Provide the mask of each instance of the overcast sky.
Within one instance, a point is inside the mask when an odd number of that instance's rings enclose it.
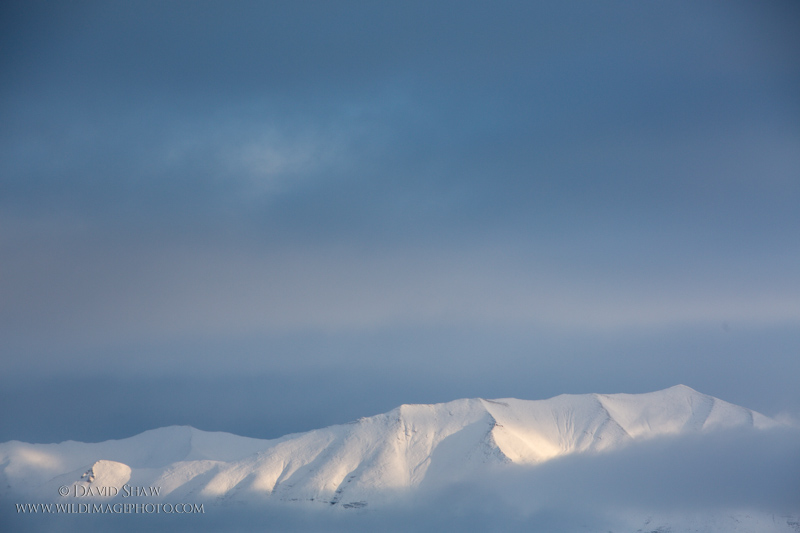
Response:
[[[651,391],[679,383],[771,415],[800,415],[800,9],[796,2],[692,2],[34,2],[3,2],[0,16],[0,441],[104,440],[174,423],[269,438],[387,411],[400,403],[430,403],[464,397],[544,398],[562,393]]]

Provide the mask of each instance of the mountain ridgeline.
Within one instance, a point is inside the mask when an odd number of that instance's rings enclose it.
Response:
[[[60,487],[101,499],[120,498],[120,490],[131,487],[157,487],[159,492],[148,497],[188,500],[263,500],[300,502],[349,509],[378,505],[415,488],[445,484],[471,472],[499,465],[537,465],[568,454],[589,454],[620,449],[630,443],[670,435],[710,432],[725,428],[747,427],[766,428],[777,424],[767,417],[680,385],[648,394],[610,394],[562,395],[547,400],[465,399],[435,405],[403,405],[387,413],[269,441],[175,426],[152,430],[127,439],[97,443],[26,444],[14,441],[0,445],[0,473],[3,491],[55,499]],[[115,491],[92,492],[92,487],[116,487]]]

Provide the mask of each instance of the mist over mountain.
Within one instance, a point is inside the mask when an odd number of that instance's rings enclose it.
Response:
[[[659,533],[800,533],[800,424],[781,420],[800,420],[800,178],[800,2],[727,0],[500,2],[453,0],[356,1],[180,0],[96,1],[6,0],[0,3],[0,445],[0,532],[11,531],[479,531]]]
[[[437,530],[446,521],[466,530],[618,531],[659,531],[658,527],[672,527],[671,531],[796,531],[800,506],[800,433],[797,428],[681,385],[648,394],[612,394],[562,395],[547,400],[465,399],[435,405],[403,405],[385,414],[269,441],[175,426],[153,430],[125,439],[94,443],[29,444],[13,441],[0,445],[2,519],[15,527],[58,528],[87,520],[110,527],[156,527],[218,530],[233,523],[240,530],[368,530],[380,527],[391,530]],[[188,505],[195,510],[179,520],[175,505]],[[17,507],[22,503],[52,505],[34,512]],[[125,506],[139,504],[141,512],[124,512]]]

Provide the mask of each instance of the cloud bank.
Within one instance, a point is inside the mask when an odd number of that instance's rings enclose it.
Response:
[[[413,494],[398,494],[396,501],[383,507],[352,510],[310,507],[303,505],[264,503],[253,507],[206,503],[204,515],[180,516],[14,516],[4,509],[3,520],[23,530],[79,530],[91,525],[131,531],[146,526],[155,530],[308,531],[436,531],[453,528],[466,531],[550,531],[555,532],[637,530],[649,525],[653,529],[671,525],[676,528],[708,527],[720,532],[740,521],[764,531],[792,531],[787,522],[796,521],[800,507],[800,432],[797,427],[784,426],[766,430],[726,430],[707,434],[658,438],[611,452],[568,456],[533,467],[509,466],[471,474],[444,486],[421,488]]]

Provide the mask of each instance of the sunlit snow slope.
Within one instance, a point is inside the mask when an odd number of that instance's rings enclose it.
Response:
[[[0,444],[0,494],[11,492],[55,500],[62,485],[86,494],[88,487],[159,486],[158,497],[180,502],[213,499],[306,501],[349,508],[378,504],[400,491],[424,485],[448,482],[474,469],[501,463],[536,464],[567,454],[614,450],[632,441],[688,432],[705,432],[727,427],[768,427],[776,423],[762,415],[679,385],[662,391],[639,395],[613,394],[564,395],[541,401],[465,399],[434,405],[403,405],[389,412],[350,423],[270,440],[251,439],[224,433],[203,432],[189,427],[170,427],[149,431],[127,439],[97,443],[28,444],[14,441]]]

